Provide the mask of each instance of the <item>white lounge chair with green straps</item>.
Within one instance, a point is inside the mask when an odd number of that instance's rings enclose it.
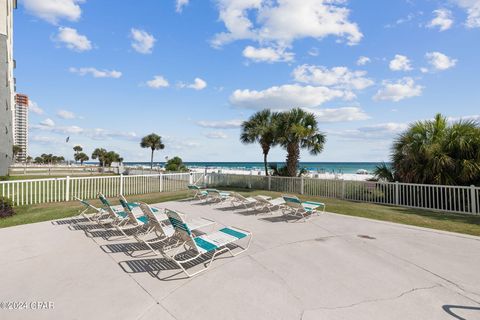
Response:
[[[257,201],[256,208],[254,208],[258,211],[262,211],[266,210],[270,213],[271,213],[281,208],[285,205],[285,200],[281,197],[275,199],[271,199],[270,197],[260,195],[254,197]]]
[[[215,232],[209,233],[195,237],[192,234],[192,230],[183,216],[172,210],[166,209],[165,211],[169,219],[175,230],[175,234],[181,241],[180,246],[175,250],[161,253],[167,259],[177,264],[180,268],[188,277],[192,277],[208,269],[212,262],[218,254],[228,252],[233,256],[243,253],[249,248],[252,237],[252,233],[243,229],[231,227],[225,227]],[[204,267],[200,270],[192,273],[188,272],[184,265],[190,263],[194,260],[206,256],[207,254],[211,255],[207,263],[201,263]],[[193,252],[193,256],[182,258],[178,254],[186,251]],[[242,250],[234,253],[228,245],[234,244]],[[249,240],[244,248],[237,245],[240,240],[244,241]]]
[[[90,222],[96,223],[100,225],[101,227],[106,228],[106,224],[107,225],[112,221],[109,213],[103,209],[102,208],[98,208],[89,203],[88,201],[80,199],[81,198],[74,197],[74,199],[79,201],[84,207],[84,210],[81,210],[79,214],[81,216],[88,220]],[[92,213],[88,213],[89,211],[93,211]]]
[[[201,200],[205,199],[208,195],[208,192],[200,187],[196,185],[188,185],[188,189],[192,192],[192,198],[196,200]]]
[[[230,198],[231,194],[230,192],[222,191],[220,191],[216,189],[206,189],[207,195],[207,196],[205,199],[206,202],[216,203],[220,203]]]
[[[324,203],[308,201],[302,202],[297,196],[284,195],[283,198],[286,204],[282,207],[282,211],[284,215],[296,216],[302,218],[306,220],[314,214],[319,214],[320,212],[324,212],[326,207]],[[318,210],[321,209],[322,211]]]
[[[147,245],[152,252],[158,255],[161,252],[156,250],[151,246],[158,243],[164,243],[166,244],[169,239],[167,246],[162,245],[160,250],[166,251],[173,247],[179,246],[181,239],[174,237],[175,233],[174,227],[170,224],[168,216],[162,211],[160,214],[153,210],[154,208],[145,203],[139,203],[139,206],[142,211],[149,220],[149,229],[143,234],[134,236],[136,240]],[[195,218],[187,221],[192,231],[195,230],[213,225],[217,222],[206,218]]]
[[[231,204],[233,207],[242,206],[246,209],[248,209],[252,207],[257,204],[257,200],[253,197],[245,197],[239,193],[233,191],[230,195],[230,200]]]

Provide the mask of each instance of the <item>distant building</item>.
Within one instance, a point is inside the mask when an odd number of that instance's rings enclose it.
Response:
[[[17,153],[16,160],[19,162],[25,162],[28,155],[28,110],[29,100],[27,95],[21,94],[16,94],[15,97],[14,120],[14,145],[19,146],[22,150],[18,155]]]
[[[13,131],[13,113],[12,109],[14,104],[15,80],[13,76],[13,71],[15,62],[13,59],[13,9],[16,9],[17,0],[0,0],[0,175],[4,175],[8,174],[8,169],[12,161]]]

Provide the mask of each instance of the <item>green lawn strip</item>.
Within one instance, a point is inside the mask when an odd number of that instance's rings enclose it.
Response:
[[[72,201],[70,202],[54,203],[15,207],[15,215],[11,217],[0,219],[0,228],[9,227],[19,225],[59,219],[76,216],[83,207],[79,202]],[[149,194],[145,195],[129,196],[127,198],[130,202],[139,201],[149,203],[157,203],[178,200],[188,197],[188,191],[180,191],[178,192],[173,192]],[[101,207],[101,203],[98,200],[89,201],[95,206]],[[117,205],[119,204],[117,199],[112,199],[112,204]]]
[[[117,174],[113,173],[106,173],[84,174],[78,174],[72,173],[74,174],[54,174],[50,175],[46,174],[32,175],[26,175],[10,176],[4,177],[5,181],[31,180],[43,179],[60,178],[65,178],[66,176],[73,177],[86,177],[107,176],[118,176]]]

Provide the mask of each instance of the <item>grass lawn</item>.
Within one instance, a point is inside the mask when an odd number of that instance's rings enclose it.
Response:
[[[435,212],[431,211],[406,208],[365,203],[361,203],[335,199],[301,196],[302,199],[306,200],[321,201],[326,203],[328,212],[392,222],[409,225],[480,236],[480,216],[475,216]],[[30,206],[16,207],[16,215],[5,219],[0,219],[0,228],[29,223],[58,219],[76,215],[81,207],[77,202],[71,202],[67,203],[62,203],[35,205]],[[157,203],[182,199],[188,196],[188,191],[179,191],[181,192],[160,193],[126,197],[131,201],[143,201],[149,203]],[[282,195],[282,193],[259,190],[242,190],[235,189],[246,196],[251,196],[259,194],[269,195],[273,197],[277,197]],[[100,206],[99,201],[92,201],[93,205]]]
[[[66,176],[75,177],[84,177],[105,176],[117,176],[117,174],[111,173],[106,173],[84,174],[78,174],[72,173],[74,174],[56,174],[50,175],[46,174],[30,175],[6,176],[2,176],[0,181],[8,181],[27,180],[42,179],[61,178],[65,178]]]

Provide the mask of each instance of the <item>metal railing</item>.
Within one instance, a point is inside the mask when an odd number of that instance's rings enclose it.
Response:
[[[125,195],[134,195],[161,192],[171,192],[175,191],[186,190],[188,185],[203,180],[203,173],[172,173],[174,174],[130,175],[80,177],[50,178],[46,179],[0,181],[0,196],[11,199],[15,206],[68,201],[72,200],[76,197],[82,199],[95,199],[100,191],[108,197],[114,197],[120,194]]]
[[[287,193],[295,193],[326,198],[334,198],[355,201],[399,206],[412,208],[425,209],[448,212],[471,214],[480,214],[480,187],[470,186],[455,186],[380,182],[336,180],[327,180],[312,178],[291,178],[285,177],[221,174],[209,174],[208,185],[214,187],[233,187],[266,190]]]

